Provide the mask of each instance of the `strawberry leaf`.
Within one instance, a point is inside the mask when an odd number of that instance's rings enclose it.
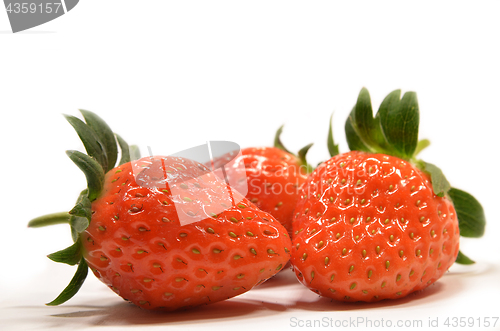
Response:
[[[387,95],[382,102],[379,108],[375,117],[377,124],[378,133],[377,134],[378,138],[376,139],[381,146],[384,146],[387,151],[387,153],[392,155],[397,154],[389,143],[385,135],[384,131],[384,127],[388,126],[387,122],[388,118],[387,114],[388,114],[390,110],[397,108],[399,104],[401,95],[401,90],[395,90]]]
[[[82,217],[86,218],[90,223],[91,217],[91,203],[88,197],[88,190],[86,189],[82,191],[77,201],[75,206],[73,208],[69,213],[70,215]]]
[[[478,238],[484,235],[486,222],[483,208],[476,198],[468,193],[452,187],[448,192],[448,194],[452,200],[456,211],[459,223],[460,235],[464,237]]]
[[[117,134],[115,134],[117,140],[120,147],[121,153],[121,158],[119,164],[120,165],[130,162],[132,160],[136,160],[140,158],[140,152],[137,146],[133,145],[129,146],[127,142],[120,136]]]
[[[358,133],[361,139],[367,143],[367,145],[373,145],[372,139],[372,133],[374,130],[374,121],[372,108],[370,96],[368,90],[363,87],[358,96],[357,102],[354,109],[352,116],[354,127]]]
[[[70,246],[65,249],[59,251],[48,255],[48,258],[55,262],[68,264],[69,265],[76,265],[80,261],[82,257],[81,248],[81,243],[78,239],[74,244]]]
[[[355,118],[355,107],[351,112],[345,124],[345,129],[347,142],[350,149],[351,150],[363,151],[368,152],[373,152],[370,148],[362,139],[358,133],[356,129]]]
[[[348,143],[351,150],[357,150],[375,153],[389,153],[387,140],[383,131],[381,121],[380,110],[374,118],[369,92],[364,87],[360,92],[355,106],[350,114],[345,126]],[[397,95],[398,101],[399,99],[399,95]]]
[[[70,222],[71,232],[74,243],[78,240],[79,234],[85,230],[88,226],[90,224],[92,211],[91,210],[91,203],[88,197],[88,189],[84,189],[80,194],[78,198],[75,207],[68,213],[71,215]]]
[[[308,174],[309,172],[310,174],[313,170],[313,167],[308,164],[306,159],[306,155],[309,150],[313,145],[313,143],[307,145],[298,151],[298,157],[302,165],[306,166]]]
[[[106,172],[110,170],[115,166],[117,159],[117,145],[115,137],[112,131],[106,122],[103,121],[99,116],[92,112],[85,110],[80,110],[87,124],[93,131],[97,137],[99,142],[102,143],[103,151],[105,154],[107,161],[107,167],[102,166]]]
[[[396,90],[387,96],[381,105],[379,111],[380,121],[384,135],[386,139],[392,154],[401,158],[410,159],[413,155],[416,149],[418,141],[419,117],[419,108],[416,93],[412,92],[408,92],[404,94],[403,98],[399,100],[400,91]]]
[[[121,158],[119,164],[120,165],[130,162],[130,152],[128,143],[120,136],[117,134],[115,134],[117,140],[120,147],[121,153]]]
[[[460,251],[459,252],[457,258],[455,262],[459,264],[468,265],[474,264],[476,262],[474,261],[465,255]]]
[[[54,306],[62,304],[70,299],[76,294],[83,284],[87,276],[88,272],[88,265],[83,257],[80,261],[78,268],[74,276],[67,287],[65,288],[57,298],[50,302],[45,305]]]
[[[418,143],[415,151],[413,155],[413,157],[415,157],[423,150],[429,146],[430,146],[430,141],[427,139],[423,139],[419,141],[418,142]]]
[[[442,197],[446,195],[449,191],[451,187],[450,183],[448,181],[443,173],[441,169],[434,165],[420,160],[417,162],[417,166],[431,177],[431,181],[434,193],[438,196]]]
[[[89,220],[85,217],[71,216],[70,221],[71,233],[73,241],[75,242],[78,240],[80,233],[87,229],[87,228],[89,224]]]
[[[274,147],[275,147],[291,154],[292,154],[283,144],[280,138],[281,134],[283,130],[284,125],[282,125],[277,131],[275,135],[274,143]]]
[[[70,221],[70,215],[66,212],[61,212],[59,213],[55,213],[42,216],[33,219],[28,223],[28,227],[35,228],[53,225],[58,224],[68,224]]]
[[[92,157],[101,165],[103,169],[107,169],[108,160],[107,159],[102,142],[100,142],[98,137],[94,131],[89,126],[79,119],[73,116],[68,115],[64,115],[65,117],[75,130],[80,138],[86,150],[88,155]]]
[[[88,191],[88,198],[91,202],[96,199],[102,189],[104,178],[104,171],[100,164],[96,160],[85,154],[78,151],[67,151],[66,153],[75,164],[82,170],[85,175],[87,179]]]
[[[333,136],[332,124],[333,114],[332,114],[330,118],[329,129],[327,141],[328,150],[331,157],[335,156],[339,154],[339,149],[338,144],[335,144]]]

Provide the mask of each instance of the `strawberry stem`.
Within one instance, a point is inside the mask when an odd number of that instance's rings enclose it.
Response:
[[[69,224],[70,220],[70,216],[68,212],[58,212],[60,213],[55,213],[42,216],[33,219],[28,223],[28,227],[35,228],[36,228],[53,225],[58,224]]]

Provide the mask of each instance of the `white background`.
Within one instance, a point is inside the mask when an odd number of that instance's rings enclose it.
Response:
[[[22,33],[12,34],[6,13],[0,9],[0,139],[1,145],[0,330],[57,329],[99,329],[148,328],[297,329],[290,320],[332,318],[341,321],[359,317],[389,320],[423,320],[423,328],[405,328],[426,330],[429,318],[464,317],[482,318],[500,315],[496,298],[500,294],[499,223],[497,210],[499,197],[498,146],[500,67],[500,2],[352,1],[341,3],[330,1],[82,1],[63,17]],[[347,150],[342,126],[362,86],[369,88],[375,110],[387,93],[397,88],[418,93],[421,116],[420,138],[429,138],[433,144],[420,156],[442,168],[453,186],[469,191],[483,203],[488,223],[486,236],[479,240],[462,240],[463,251],[479,262],[470,268],[454,268],[430,289],[402,300],[372,304],[342,304],[319,298],[296,282],[289,271],[261,287],[229,301],[182,313],[164,314],[145,312],[126,304],[91,275],[78,295],[62,307],[45,307],[69,281],[75,269],[50,262],[45,256],[72,243],[66,226],[27,230],[26,223],[38,215],[70,209],[79,191],[85,186],[84,177],[65,155],[65,149],[84,149],[61,113],[77,115],[79,108],[95,111],[129,142],[157,147],[164,153],[173,153],[209,140],[231,140],[244,147],[271,145],[275,130],[284,123],[283,141],[294,152],[309,142],[316,143],[309,153],[312,164],[327,158],[326,138],[329,117],[333,111],[335,136],[343,151]]]

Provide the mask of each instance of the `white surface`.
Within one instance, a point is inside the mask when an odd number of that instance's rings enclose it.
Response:
[[[68,15],[23,33],[11,35],[6,13],[0,9],[0,125],[2,189],[0,300],[0,330],[61,329],[185,328],[294,329],[289,318],[305,320],[327,317],[342,320],[352,318],[421,319],[425,330],[429,319],[463,316],[477,318],[500,315],[498,307],[500,252],[498,212],[498,142],[500,74],[498,2],[419,2],[353,1],[341,5],[333,2],[259,1],[150,1],[146,2],[82,0]],[[334,111],[335,138],[346,152],[343,124],[362,86],[369,88],[376,109],[386,94],[397,88],[417,91],[421,113],[421,138],[431,138],[432,144],[421,157],[441,167],[453,185],[471,192],[483,203],[488,221],[487,234],[482,240],[463,240],[462,249],[479,264],[471,268],[455,268],[427,291],[403,300],[368,305],[332,303],[303,288],[287,273],[242,296],[192,311],[172,314],[148,313],[127,305],[90,275],[80,294],[62,307],[45,307],[43,303],[51,300],[69,282],[74,268],[49,262],[44,256],[71,244],[68,228],[61,226],[43,229],[26,229],[26,224],[33,216],[70,209],[86,180],[64,153],[65,149],[83,149],[76,135],[60,113],[76,115],[79,107],[97,112],[119,133],[130,142],[144,145],[161,143],[168,154],[214,139],[232,140],[244,146],[270,145],[276,128],[286,123],[283,140],[292,151],[310,142],[316,142],[309,155],[313,164],[327,158],[326,139],[329,115]]]
[[[448,329],[445,324],[448,317],[451,324],[454,317],[466,317],[465,322],[472,318],[475,327],[467,327],[472,330],[479,330],[477,318],[498,316],[498,304],[489,304],[485,297],[499,291],[498,279],[500,275],[499,267],[488,263],[480,263],[471,268],[454,267],[437,283],[424,290],[402,299],[369,304],[361,303],[341,303],[322,298],[298,284],[292,271],[287,269],[260,286],[238,297],[222,302],[189,310],[172,313],[153,312],[141,309],[125,302],[93,278],[88,280],[78,295],[67,304],[57,307],[45,307],[40,303],[51,298],[57,289],[53,286],[41,289],[33,285],[25,288],[23,297],[12,297],[4,299],[0,306],[3,315],[2,330],[27,330],[44,329],[67,330],[74,329],[121,330],[126,327],[157,330],[170,327],[176,329],[213,328],[227,330],[272,330],[297,329],[310,323],[317,323],[326,329],[333,328],[338,324],[352,329],[363,330],[376,326],[394,328],[402,322],[403,329],[414,330],[441,330]],[[500,326],[498,321],[495,328],[491,327],[486,329],[498,330]],[[432,327],[431,321],[440,327]],[[48,272],[44,278],[50,279]]]

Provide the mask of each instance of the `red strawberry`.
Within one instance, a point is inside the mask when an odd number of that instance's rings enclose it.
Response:
[[[301,191],[302,198],[297,205],[293,225],[294,235],[291,261],[298,279],[313,291],[321,295],[344,301],[375,301],[402,297],[410,293],[424,288],[439,279],[455,261],[459,253],[459,237],[462,230],[469,236],[481,236],[484,230],[484,215],[478,202],[465,192],[451,188],[440,170],[432,165],[415,159],[418,133],[418,108],[414,94],[408,93],[400,100],[398,90],[387,97],[374,120],[367,90],[362,90],[357,104],[346,123],[347,138],[351,149],[363,149],[335,156],[322,164],[312,173]],[[466,223],[470,223],[467,215],[474,215],[472,222],[478,225],[476,231],[468,232]],[[459,262],[473,262],[461,254]],[[406,127],[401,126],[400,119],[405,120]],[[331,152],[334,145],[331,139],[329,145]],[[464,221],[460,226],[457,217]],[[465,197],[469,203],[462,203]]]
[[[92,130],[94,122],[103,123],[94,113],[83,112],[87,125],[72,116],[68,118],[82,138],[89,154],[94,158],[78,152],[68,152],[69,157],[87,174],[88,190],[83,191],[75,207],[70,213],[55,214],[33,220],[30,226],[41,226],[65,221],[71,223],[75,244],[65,250],[48,256],[53,260],[70,264],[79,263],[78,271],[67,289],[49,305],[61,304],[74,295],[85,279],[88,265],[98,278],[125,299],[143,308],[171,310],[220,301],[243,293],[277,273],[288,262],[291,243],[286,231],[272,216],[258,209],[249,201],[235,192],[223,181],[197,162],[182,158],[170,157],[148,157],[132,162],[124,162],[104,175],[103,164],[94,160],[99,153],[102,161],[110,159],[104,151],[96,154],[89,142],[101,139],[95,146],[106,146],[102,137]],[[122,151],[127,158],[128,145],[119,138]]]
[[[242,193],[260,209],[271,214],[291,233],[293,212],[299,196],[299,189],[306,180],[308,175],[312,170],[311,166],[306,163],[305,156],[312,144],[305,146],[295,155],[286,149],[281,142],[280,135],[282,131],[282,126],[275,135],[275,147],[254,147],[242,149],[240,156],[235,159],[227,169],[227,178],[240,177],[240,169],[244,169],[247,181],[245,186],[235,186],[234,188]],[[216,168],[221,166],[226,158],[222,157],[215,161]]]

